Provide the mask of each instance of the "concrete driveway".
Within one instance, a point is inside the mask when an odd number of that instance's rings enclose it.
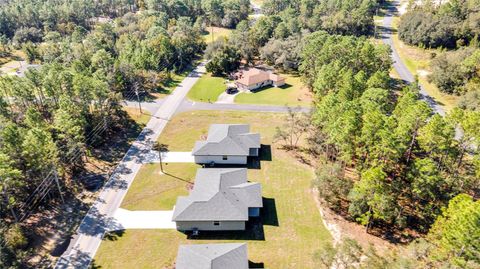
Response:
[[[194,161],[194,157],[193,157],[191,152],[162,152],[161,157],[162,155],[162,162],[165,163],[193,163]],[[150,152],[144,154],[142,161],[142,163],[159,163],[159,155],[158,151],[152,150],[148,151]]]
[[[176,224],[172,220],[173,210],[169,211],[130,211],[122,208],[118,208],[115,213],[113,219],[112,224],[108,230],[112,231],[128,229],[176,229]]]

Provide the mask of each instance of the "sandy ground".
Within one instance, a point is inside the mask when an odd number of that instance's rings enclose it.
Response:
[[[339,242],[344,238],[350,238],[356,240],[360,245],[366,249],[372,244],[378,252],[383,253],[398,247],[384,240],[373,235],[369,234],[365,232],[365,227],[356,223],[351,222],[343,218],[322,204],[319,197],[317,190],[312,190],[312,194],[315,201],[325,224],[325,225],[332,235],[335,244]]]

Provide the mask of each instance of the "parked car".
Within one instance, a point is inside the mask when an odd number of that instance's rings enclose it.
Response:
[[[235,87],[233,87],[229,86],[228,88],[227,86],[226,93],[229,94],[234,94],[238,92],[238,89]]]

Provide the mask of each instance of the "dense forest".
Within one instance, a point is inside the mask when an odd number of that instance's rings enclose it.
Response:
[[[431,48],[443,47],[444,48],[453,48],[466,45],[472,42],[478,41],[480,30],[480,2],[477,0],[451,0],[439,5],[434,1],[421,1],[421,4],[411,3],[408,12],[403,15],[399,27],[399,38],[409,44]]]
[[[315,183],[321,196],[332,209],[366,226],[367,231],[378,229],[382,230],[381,235],[398,242],[409,238],[409,231],[428,233],[433,250],[422,262],[437,264],[433,267],[450,264],[461,266],[468,264],[472,268],[479,265],[478,242],[471,241],[471,229],[478,229],[478,216],[480,208],[477,202],[457,210],[441,211],[456,200],[471,199],[467,194],[477,197],[480,175],[480,124],[480,112],[456,109],[444,117],[434,114],[428,104],[420,99],[418,86],[414,84],[406,87],[399,91],[393,89],[388,73],[391,67],[389,47],[375,45],[366,39],[348,36],[330,35],[324,32],[316,32],[309,36],[302,52],[301,72],[316,95],[315,109],[311,119],[310,149],[321,161]],[[462,242],[446,240],[439,235],[456,232],[456,239]],[[451,222],[450,218],[459,218],[458,227],[443,222]],[[454,252],[459,244],[466,248],[463,253]],[[456,136],[456,129],[463,134],[460,138]],[[437,219],[443,212],[445,220]],[[348,174],[352,169],[357,172]]]
[[[399,38],[406,43],[424,48],[437,48],[445,50],[438,53],[433,53],[431,64],[432,73],[429,78],[442,92],[461,96],[460,107],[472,110],[479,110],[480,76],[480,4],[479,0],[452,0],[439,4],[434,1],[423,1],[423,3],[411,3],[408,10],[401,18],[399,29]]]
[[[313,32],[322,30],[332,34],[336,34],[360,36],[373,34],[374,25],[373,16],[381,1],[369,0],[330,0],[326,1],[310,0],[297,0],[293,1],[281,0],[266,0],[262,7],[265,16],[259,17],[253,25],[245,20],[240,22],[228,40],[220,40],[209,46],[207,55],[208,59],[214,59],[207,68],[218,74],[232,72],[228,67],[235,66],[239,58],[229,51],[236,51],[247,63],[251,63],[258,58],[275,67],[287,71],[297,71],[300,63],[300,53],[302,49],[304,37]]]
[[[184,72],[203,51],[205,47],[203,35],[207,26],[214,25],[233,27],[248,16],[250,9],[248,0],[217,1],[61,1],[12,0],[0,3],[0,51],[2,56],[9,55],[15,50],[22,50],[28,61],[38,63],[39,67],[26,71],[24,76],[0,76],[0,177],[2,198],[0,202],[1,233],[0,242],[0,267],[4,268],[21,266],[27,254],[23,251],[28,244],[24,227],[15,223],[29,212],[24,203],[31,200],[30,196],[46,176],[59,175],[62,187],[68,192],[75,192],[83,188],[79,183],[71,178],[84,169],[84,163],[96,148],[100,147],[117,133],[122,132],[127,121],[125,113],[121,110],[120,101],[125,98],[131,98],[136,90],[151,92],[164,91],[163,87],[170,79],[172,72]]]

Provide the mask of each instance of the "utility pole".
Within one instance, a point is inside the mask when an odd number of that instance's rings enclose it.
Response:
[[[140,114],[143,114],[140,100],[139,96],[138,87],[138,83],[135,83],[134,87],[135,93],[137,97],[138,104],[139,106]]]
[[[54,176],[55,182],[57,186],[58,190],[59,193],[63,204],[65,203],[63,195],[61,189],[58,178],[58,175],[56,169],[54,169]]]

